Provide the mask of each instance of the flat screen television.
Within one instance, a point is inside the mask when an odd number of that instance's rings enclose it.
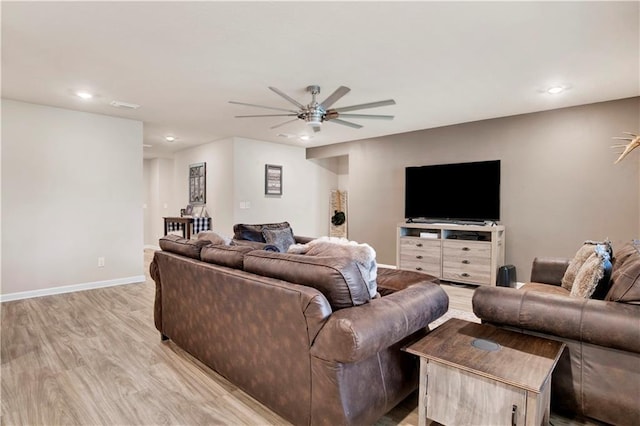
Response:
[[[425,221],[440,220],[466,222],[473,222],[496,221],[500,220],[500,160],[406,167],[405,176],[405,219],[412,221],[427,220]]]

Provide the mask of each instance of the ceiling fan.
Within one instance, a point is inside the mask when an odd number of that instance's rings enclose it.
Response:
[[[392,105],[396,102],[392,99],[338,108],[329,108],[336,102],[349,92],[350,88],[341,86],[337,89],[322,102],[318,102],[316,98],[320,91],[319,85],[312,85],[305,88],[312,96],[311,102],[307,105],[303,105],[280,90],[274,87],[268,88],[279,95],[298,108],[298,110],[252,104],[234,101],[229,101],[230,103],[235,104],[268,109],[287,112],[287,114],[272,114],[248,115],[234,116],[237,118],[260,117],[297,117],[271,127],[271,129],[274,129],[297,120],[302,120],[312,127],[315,132],[320,132],[322,122],[328,121],[357,129],[364,126],[348,121],[341,118],[366,119],[377,119],[390,120],[395,117],[390,115],[352,114],[345,112]]]

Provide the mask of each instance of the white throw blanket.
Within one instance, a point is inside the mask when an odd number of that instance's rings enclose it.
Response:
[[[355,261],[369,289],[370,297],[375,297],[377,293],[377,273],[376,252],[371,246],[365,243],[361,244],[344,238],[324,236],[313,240],[305,244],[294,244],[289,247],[288,253],[324,256],[331,256],[338,257],[342,256],[351,258]]]

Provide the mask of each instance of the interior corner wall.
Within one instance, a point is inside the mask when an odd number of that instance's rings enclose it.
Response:
[[[188,179],[189,165],[202,162],[206,162],[206,202],[205,207],[212,220],[212,229],[226,235],[231,235],[233,222],[233,194],[234,188],[233,139],[228,138],[176,152],[174,156],[173,178],[173,201],[169,206],[169,216],[179,216],[180,208],[185,208],[189,201],[189,184]],[[194,207],[194,213],[199,213],[201,207]]]
[[[626,99],[456,125],[308,149],[307,158],[322,158],[349,155],[349,230],[351,239],[370,243],[376,249],[380,263],[395,263],[397,225],[404,221],[404,168],[410,166],[501,159],[501,222],[506,228],[506,263],[515,265],[519,281],[529,280],[532,259],[537,256],[555,256],[572,257],[584,240],[610,238],[616,247],[640,235],[640,150],[633,152],[619,164],[612,164],[618,155],[611,147],[614,136],[622,136],[622,132],[640,132],[640,97]],[[429,197],[429,187],[424,188],[424,196]]]
[[[142,122],[3,99],[2,104],[2,273],[1,292],[3,296],[26,292],[34,292],[59,287],[144,279],[143,262],[143,213],[141,207],[143,196],[142,145],[143,129]],[[98,267],[98,257],[104,257],[104,267]]]
[[[164,217],[171,216],[178,216],[170,206],[174,206],[174,160],[167,158],[144,159],[144,174],[145,178],[144,187],[144,210],[145,212],[144,223],[145,236],[144,241],[145,247],[158,248],[159,246],[158,240],[164,235]]]
[[[301,147],[240,138],[235,138],[234,149],[234,195],[233,210],[235,223],[264,223],[288,221],[297,235],[312,236],[328,235],[330,216],[330,191],[338,186],[337,165],[307,160],[305,147]],[[282,195],[265,195],[265,164],[279,165],[283,167],[282,178]]]

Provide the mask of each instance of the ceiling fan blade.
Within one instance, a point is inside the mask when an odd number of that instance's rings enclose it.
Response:
[[[263,114],[259,115],[245,115],[235,116],[235,118],[239,118],[256,117],[268,117],[293,116],[297,116],[297,114]]]
[[[294,99],[284,93],[278,89],[270,86],[269,89],[273,91],[291,103],[297,106],[298,108],[303,109],[306,107]]]
[[[294,118],[296,119],[286,121],[284,122],[271,127],[270,128],[270,129],[274,129],[282,126],[287,124],[298,120],[298,118]]]
[[[381,115],[359,114],[339,114],[339,117],[352,118],[376,119],[391,120],[395,117],[392,115]]]
[[[390,105],[394,105],[396,103],[393,99],[368,103],[350,106],[338,108],[333,109],[338,113],[344,112],[362,109],[372,108]]]
[[[343,125],[354,128],[358,129],[363,127],[364,126],[354,123],[339,119],[331,119],[330,122]]]
[[[294,113],[297,113],[297,111],[282,108],[266,106],[246,103],[234,101],[229,101],[229,103],[247,106],[263,108],[268,109],[283,111]]]
[[[345,86],[341,86],[337,89],[319,105],[326,110],[338,100],[348,93],[351,89]]]

